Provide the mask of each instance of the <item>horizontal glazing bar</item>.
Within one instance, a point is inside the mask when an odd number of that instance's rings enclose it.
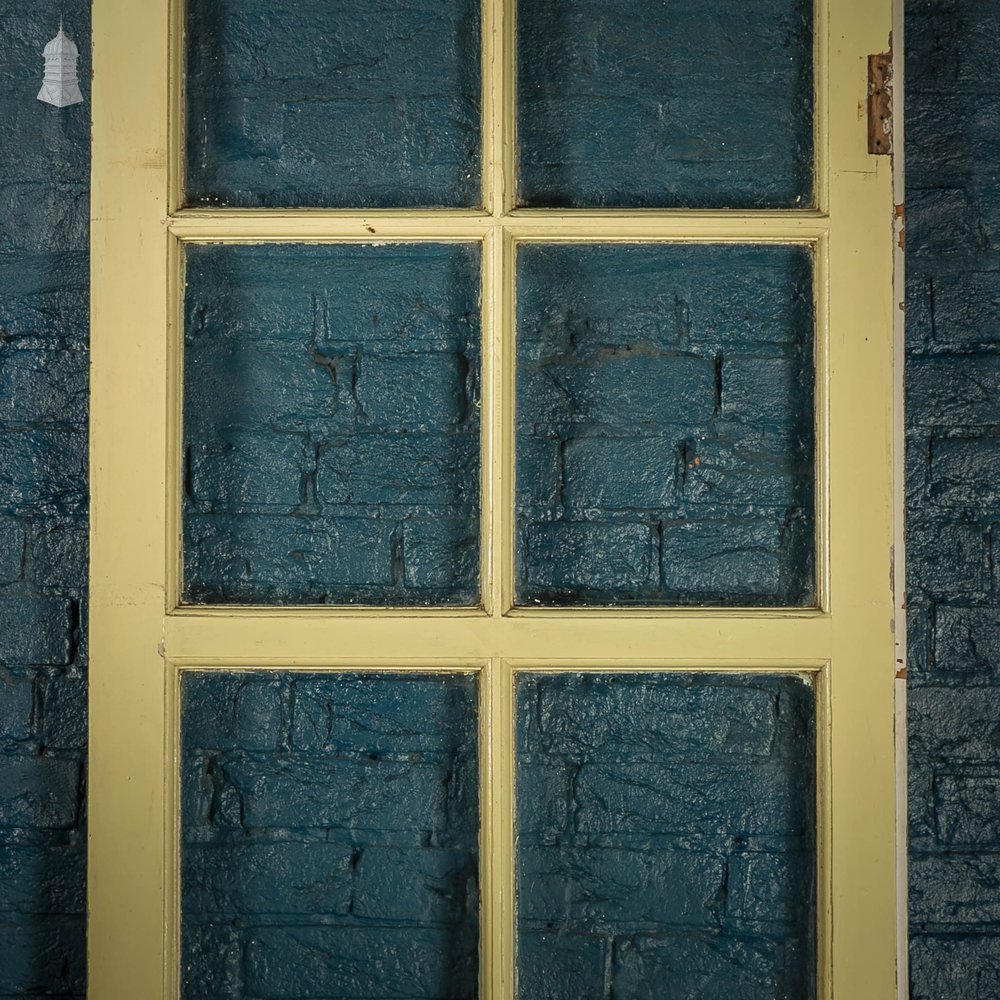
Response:
[[[829,231],[829,217],[820,212],[699,212],[665,211],[607,212],[567,212],[563,210],[521,210],[502,215],[449,211],[344,213],[340,212],[183,211],[166,222],[172,234],[183,240],[233,242],[320,240],[421,239],[435,240],[479,239],[499,226],[518,239],[557,239],[599,241],[658,239],[765,241],[814,241]]]
[[[506,658],[576,663],[627,659],[637,663],[674,661],[687,666],[692,661],[720,663],[788,663],[791,670],[831,657],[831,619],[824,617],[786,618],[762,616],[757,617],[597,618],[512,618],[296,617],[275,618],[234,616],[170,617],[166,621],[164,650],[168,658],[194,658],[206,664],[247,660],[287,663],[329,662],[332,650],[341,661],[371,661],[375,650],[381,663],[425,661],[436,665],[447,661],[473,663],[495,656]]]

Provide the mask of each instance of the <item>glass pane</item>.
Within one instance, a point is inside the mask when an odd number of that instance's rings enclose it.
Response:
[[[478,0],[371,0],[361,3],[338,0],[187,0],[186,154],[187,203],[194,206],[281,207],[343,207],[472,206],[480,204],[481,95],[480,68],[480,17]]]
[[[813,202],[813,146],[812,0],[545,0],[518,0],[518,93],[519,201],[526,206],[688,207],[699,208],[803,207]]]
[[[182,687],[182,999],[267,998],[271,1000],[379,1000],[400,997],[473,1000],[478,974],[478,793],[476,680],[467,676],[256,673],[186,674]]]
[[[521,675],[517,690],[517,995],[523,1000],[578,1000],[583,997],[692,998],[699,1000],[806,1000],[815,996],[815,775],[812,689],[800,679],[670,674],[624,675]]]
[[[809,606],[815,602],[812,262],[806,247],[660,245],[529,245],[519,249],[517,268],[517,596],[519,604],[586,604]]]
[[[416,244],[387,246],[190,246],[187,252],[184,415],[184,599],[195,603],[334,604],[474,604],[478,598],[479,531],[480,385],[479,246]]]

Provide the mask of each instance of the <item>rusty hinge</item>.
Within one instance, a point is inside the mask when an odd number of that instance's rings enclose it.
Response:
[[[868,150],[870,154],[881,155],[891,154],[893,150],[892,107],[892,52],[870,55],[868,59]]]

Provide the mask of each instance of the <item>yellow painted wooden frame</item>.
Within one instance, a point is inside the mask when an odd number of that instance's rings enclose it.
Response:
[[[514,206],[513,1],[484,0],[484,212],[190,210],[182,208],[181,1],[94,0],[92,271],[89,912],[89,992],[100,1000],[176,1000],[178,993],[178,693],[181,674],[189,669],[474,670],[480,675],[482,763],[482,995],[489,1000],[514,1000],[513,682],[518,670],[696,670],[811,674],[817,695],[819,997],[823,1000],[884,1000],[895,995],[897,967],[892,546],[894,525],[893,482],[892,176],[890,160],[866,154],[867,54],[885,50],[891,23],[891,0],[816,0],[817,204],[809,210],[737,212],[517,210]],[[524,240],[770,242],[809,242],[816,252],[819,600],[816,610],[512,610],[513,265],[517,242]],[[479,240],[484,248],[483,608],[462,610],[186,608],[179,605],[179,317],[181,249],[184,242],[350,241]]]

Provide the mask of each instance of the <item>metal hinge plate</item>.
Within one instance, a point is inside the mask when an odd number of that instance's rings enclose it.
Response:
[[[868,56],[868,150],[871,155],[890,155],[893,151],[892,85],[893,73],[892,51]]]

